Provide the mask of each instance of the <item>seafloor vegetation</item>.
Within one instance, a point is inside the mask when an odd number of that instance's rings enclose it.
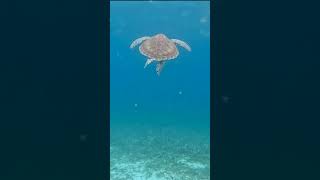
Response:
[[[128,126],[123,125],[119,126],[112,126],[111,131],[111,152],[110,156],[111,160],[110,165],[111,180],[210,180],[210,149],[209,130],[191,128],[178,128],[174,126],[150,126],[143,124],[136,124]]]

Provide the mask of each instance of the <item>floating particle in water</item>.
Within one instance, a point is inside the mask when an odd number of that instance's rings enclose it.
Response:
[[[86,134],[81,134],[80,137],[80,141],[84,142],[87,141],[88,135]]]
[[[136,102],[134,105],[134,112],[137,113],[139,111],[137,109],[138,105]]]
[[[179,91],[178,94],[181,95],[182,95],[182,91]]]
[[[200,19],[200,23],[206,23],[207,21],[207,17],[203,16],[205,17],[201,17]]]
[[[199,34],[205,37],[209,37],[210,36],[210,32],[206,30],[202,29],[201,28],[199,32],[201,33]]]
[[[231,97],[227,96],[222,96],[222,102],[226,104],[230,103],[231,99]]]
[[[189,11],[182,11],[180,15],[183,17],[186,17],[190,15],[192,13]]]

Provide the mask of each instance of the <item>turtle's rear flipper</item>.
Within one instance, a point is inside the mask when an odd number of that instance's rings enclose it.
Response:
[[[159,76],[163,68],[164,64],[164,63],[165,62],[161,61],[157,64],[156,71]]]
[[[145,68],[153,61],[155,60],[153,59],[147,59],[147,60],[144,67]]]

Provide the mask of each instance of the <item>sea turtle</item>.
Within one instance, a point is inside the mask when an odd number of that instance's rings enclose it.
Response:
[[[130,46],[130,48],[133,48],[139,44],[142,43],[139,47],[140,53],[148,57],[144,67],[145,69],[151,62],[156,61],[158,62],[156,69],[157,74],[160,75],[160,73],[163,68],[165,61],[170,60],[176,58],[179,54],[179,52],[176,46],[176,44],[177,44],[185,48],[186,50],[191,51],[191,50],[190,46],[186,43],[180,40],[176,39],[169,39],[163,34],[157,34],[151,37],[147,36],[145,36],[134,40]]]

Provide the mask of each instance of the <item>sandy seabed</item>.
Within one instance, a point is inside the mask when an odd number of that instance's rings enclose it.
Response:
[[[111,137],[110,156],[111,160],[110,165],[111,180],[210,180],[210,134],[208,130],[179,129],[176,127],[155,127],[136,125],[136,126],[112,128],[111,133]]]

